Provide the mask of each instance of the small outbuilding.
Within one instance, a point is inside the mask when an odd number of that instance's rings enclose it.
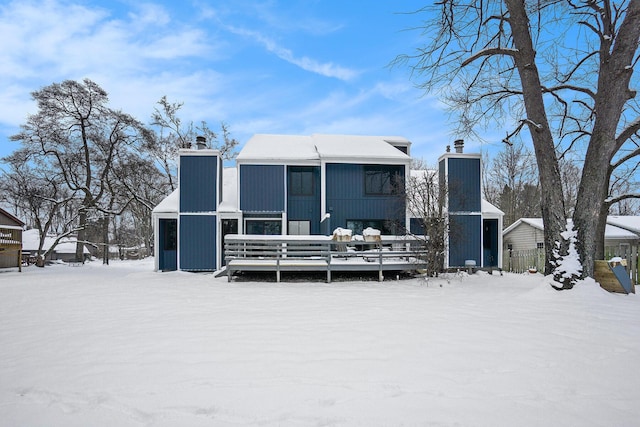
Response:
[[[22,258],[22,233],[25,223],[5,210],[0,207],[0,268],[18,268],[21,272]]]
[[[43,261],[54,261],[73,262],[77,259],[75,254],[77,241],[76,237],[66,237],[59,240],[51,252],[46,257]],[[35,260],[38,254],[40,239],[40,232],[36,229],[24,230],[22,241],[24,254]],[[56,235],[47,235],[44,240],[41,254],[43,254],[51,248],[57,239]],[[84,246],[83,251],[85,260],[90,259],[91,255],[90,251]]]

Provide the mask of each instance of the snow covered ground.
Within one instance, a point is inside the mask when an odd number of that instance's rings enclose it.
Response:
[[[640,297],[608,294],[592,282],[581,283],[574,291],[556,292],[547,285],[541,275],[457,275],[446,279],[335,282],[231,283],[210,274],[152,273],[152,260],[114,262],[108,267],[95,262],[81,267],[55,266],[0,273],[0,426],[631,426],[640,423]]]

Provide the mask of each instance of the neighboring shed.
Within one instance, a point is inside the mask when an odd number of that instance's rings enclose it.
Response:
[[[21,272],[22,256],[22,234],[25,223],[0,207],[0,268],[12,268],[17,267]]]
[[[521,218],[503,231],[503,239],[505,251],[523,251],[544,248],[544,228],[542,218]],[[607,225],[605,231],[605,246],[619,248],[637,245],[640,239],[640,217],[621,217],[609,216],[607,220]],[[637,231],[633,232],[631,226],[636,218],[638,219]],[[620,224],[627,222],[628,228],[623,228]]]
[[[67,237],[61,239],[52,252],[46,257],[45,261],[53,261],[58,260],[68,262],[75,261],[75,255],[77,240],[72,237]],[[23,252],[31,258],[35,258],[38,253],[40,234],[37,229],[32,229],[24,231],[22,240],[23,246]],[[43,253],[47,251],[52,246],[56,239],[56,236],[52,235],[45,236],[44,244],[42,249]],[[85,259],[89,259],[91,255],[86,246],[83,250]]]
[[[534,267],[541,272],[544,268],[545,255],[544,250],[544,230],[542,218],[521,218],[503,231],[504,257],[503,263],[507,271],[521,272]],[[608,216],[605,231],[605,258],[610,258],[614,256],[619,256],[629,260],[629,266],[633,279],[637,276],[637,261],[638,246],[640,242],[640,217],[630,217]]]

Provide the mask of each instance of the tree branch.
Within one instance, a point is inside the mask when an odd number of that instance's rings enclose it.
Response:
[[[518,50],[509,48],[486,48],[474,54],[462,62],[461,67],[465,67],[476,60],[482,57],[498,55],[504,55],[514,57],[518,54]]]

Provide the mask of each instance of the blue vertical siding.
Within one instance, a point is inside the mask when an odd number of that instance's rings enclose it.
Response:
[[[180,270],[193,271],[214,271],[217,269],[216,258],[216,215],[181,215],[179,227],[180,265]]]
[[[449,215],[449,222],[450,226],[449,235],[449,267],[464,267],[466,260],[474,260],[477,266],[482,266],[482,255],[481,251],[482,247],[481,237],[482,225],[482,219],[480,215]]]
[[[481,209],[481,195],[480,158],[448,158],[448,175],[449,207],[449,212],[479,212]]]
[[[405,226],[405,195],[365,195],[365,165],[359,164],[326,164],[326,208],[331,214],[331,224],[332,228],[341,227],[346,227],[347,220],[358,220],[362,219],[373,220],[387,220]],[[401,164],[398,168],[398,172],[404,181],[405,169]]]
[[[240,209],[244,211],[263,212],[283,212],[285,202],[284,165],[240,165],[239,171],[240,201]]]
[[[313,179],[314,181],[313,194],[309,195],[292,195],[290,188],[287,195],[287,214],[288,220],[306,220],[310,221],[311,227],[310,234],[322,234],[320,222],[321,200],[320,191],[321,187],[320,174],[320,167],[313,167]],[[289,182],[289,177],[291,166],[287,170],[287,182]]]
[[[199,155],[195,156],[182,155],[180,158],[180,175],[179,179],[180,189],[180,212],[212,212],[217,210],[218,164],[218,160],[217,156],[211,156]]]

